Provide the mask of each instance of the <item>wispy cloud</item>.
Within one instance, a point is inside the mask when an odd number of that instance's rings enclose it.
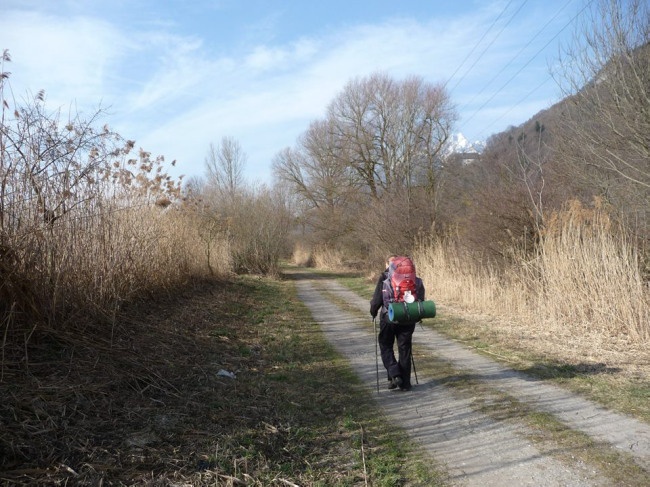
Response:
[[[205,67],[209,64],[202,58],[201,53],[202,42],[198,39],[190,39],[177,36],[159,35],[148,36],[148,45],[142,49],[139,57],[145,57],[150,56],[149,62],[138,65],[138,60],[133,60],[132,64],[136,70],[133,77],[140,82],[131,88],[125,107],[130,113],[143,110],[156,109],[156,105],[172,105],[193,96],[207,80],[209,70]]]
[[[119,29],[101,20],[80,17],[70,18],[27,12],[11,11],[0,17],[0,29],[3,48],[9,49],[12,56],[12,84],[19,87],[28,87],[32,93],[43,88],[53,104],[69,104],[73,99],[82,104],[93,103],[97,104],[102,94],[110,88],[106,85],[110,71],[128,43]],[[21,96],[25,93],[19,92],[16,96]]]
[[[232,44],[217,46],[198,31],[183,35],[168,18],[141,20],[138,27],[89,15],[69,15],[10,9],[0,19],[0,48],[9,48],[12,54],[12,85],[19,90],[45,88],[52,102],[60,106],[76,100],[80,107],[94,107],[100,102],[111,107],[112,122],[127,138],[134,138],[146,149],[179,160],[178,167],[187,174],[200,174],[208,145],[226,135],[237,137],[250,156],[250,174],[266,179],[273,154],[294,141],[313,119],[324,116],[325,107],[351,78],[381,70],[397,77],[416,74],[433,83],[448,81],[500,8],[491,3],[453,18],[399,18],[326,29],[296,38],[276,35],[281,27],[279,14],[271,12],[241,30],[245,35]],[[467,102],[473,90],[507,60],[520,41],[520,36],[533,28],[535,19],[528,19],[510,28],[468,73],[459,69],[454,79],[464,78],[453,94],[458,104]],[[498,105],[476,117],[475,126],[487,125],[500,109]],[[487,92],[466,109],[470,114],[491,92]],[[223,2],[215,2],[215,9],[223,8]],[[505,96],[500,101],[507,106]]]
[[[213,93],[199,104],[154,129],[147,138],[152,144],[162,144],[173,139],[168,148],[171,153],[182,145],[186,146],[180,153],[194,153],[192,165],[203,160],[209,141],[218,141],[222,135],[232,135],[249,143],[248,148],[259,156],[250,158],[251,163],[260,165],[253,173],[260,174],[259,168],[267,168],[274,153],[288,145],[292,145],[311,120],[323,116],[327,105],[351,78],[366,75],[378,70],[386,71],[396,76],[419,75],[433,82],[446,82],[460,62],[458,45],[468,46],[475,38],[476,31],[486,20],[477,15],[458,21],[459,25],[433,21],[425,22],[406,20],[353,27],[322,37],[304,39],[301,45],[280,45],[256,46],[240,60],[234,60],[227,71],[223,71],[218,63],[205,70],[205,83],[212,77]],[[504,51],[497,49],[483,59],[481,69],[471,73],[474,78],[484,79],[491,67],[503,62]],[[476,124],[485,124],[501,108],[497,108],[476,118]],[[260,150],[260,144],[274,144],[273,150]],[[187,134],[187,140],[180,141],[177,134]],[[513,41],[505,40],[509,49]]]
[[[224,72],[218,62],[204,70],[205,78],[201,84],[212,87],[211,94],[202,98],[201,103],[152,129],[147,138],[148,143],[166,146],[170,153],[193,153],[193,164],[203,160],[209,141],[218,141],[222,135],[232,135],[242,140],[248,139],[262,160],[250,157],[251,163],[259,163],[259,167],[268,167],[274,153],[288,145],[292,145],[311,120],[324,116],[326,106],[352,77],[367,75],[380,69],[398,76],[417,74],[436,82],[443,82],[453,65],[453,54],[436,46],[455,42],[459,33],[454,30],[444,31],[440,25],[424,24],[407,20],[379,25],[366,25],[331,34],[325,37],[304,39],[300,43],[287,46],[256,46],[239,61],[234,60]],[[253,145],[274,144],[273,150],[260,151]]]

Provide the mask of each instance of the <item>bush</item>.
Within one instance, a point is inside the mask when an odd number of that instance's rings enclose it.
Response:
[[[209,187],[203,189],[203,199],[207,202],[202,210],[205,220],[204,227],[212,228],[214,232],[227,242],[231,267],[235,272],[271,275],[278,273],[280,259],[290,253],[287,239],[292,221],[281,192],[263,186],[258,188],[239,188],[236,192],[221,193]]]

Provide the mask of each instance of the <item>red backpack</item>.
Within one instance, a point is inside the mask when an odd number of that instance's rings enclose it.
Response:
[[[389,265],[388,278],[393,295],[391,297],[391,302],[404,302],[404,295],[406,291],[410,292],[414,299],[418,300],[416,289],[416,271],[415,266],[409,257],[402,256],[400,257],[395,257]]]

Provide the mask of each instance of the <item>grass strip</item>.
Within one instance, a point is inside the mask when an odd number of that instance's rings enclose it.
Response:
[[[344,360],[334,352],[298,298],[292,281],[246,276],[223,281],[203,282],[191,290],[128,309],[105,337],[57,337],[49,347],[44,345],[38,358],[43,367],[34,362],[28,372],[12,369],[12,383],[0,382],[0,395],[11,399],[0,404],[0,423],[13,426],[0,432],[0,485],[186,485],[417,486],[444,485],[444,479],[407,439],[404,433],[391,427]]]

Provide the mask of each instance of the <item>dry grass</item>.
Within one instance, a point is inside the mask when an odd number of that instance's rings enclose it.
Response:
[[[12,245],[12,261],[6,262],[2,274],[3,285],[1,291],[4,303],[12,303],[13,307],[3,309],[4,317],[2,332],[4,336],[2,370],[11,367],[10,361],[28,360],[28,342],[44,334],[82,333],[91,337],[97,327],[111,326],[116,313],[124,303],[159,292],[175,288],[193,278],[205,276],[207,272],[203,250],[196,236],[198,229],[190,213],[144,206],[139,208],[130,207],[79,218],[63,218],[51,227]],[[219,248],[218,242],[212,243]]]
[[[299,303],[291,283],[264,278],[244,277],[200,282],[182,292],[122,311],[113,334],[109,328],[91,340],[79,335],[60,337],[36,348],[29,370],[14,371],[10,380],[0,383],[0,484],[15,486],[54,485],[232,486],[309,485],[439,485],[397,432],[387,428],[347,365],[329,347],[304,306]],[[219,375],[220,370],[236,373],[235,379]]]
[[[85,117],[73,114],[66,120],[45,110],[41,94],[32,102],[11,110],[6,102],[1,108],[0,155],[0,382],[14,370],[32,364],[33,346],[38,347],[53,336],[65,341],[68,336],[79,334],[92,341],[94,335],[102,336],[102,329],[115,327],[115,315],[124,304],[165,290],[174,289],[190,280],[207,274],[206,245],[198,236],[202,226],[195,209],[181,201],[180,180],[168,176],[163,157],[153,158],[149,152],[134,150],[135,144],[98,123],[101,112]],[[218,238],[208,243],[214,254],[229,255],[230,249]],[[0,82],[0,99],[5,86]]]
[[[543,280],[538,293],[539,302],[536,309],[545,309],[549,316],[545,323],[552,324],[570,323],[574,330],[584,330],[606,337],[617,336],[639,343],[647,343],[650,339],[650,295],[641,275],[639,258],[633,246],[626,240],[624,232],[616,232],[606,214],[599,209],[589,210],[574,201],[567,211],[554,214],[548,223],[537,266]]]
[[[294,248],[292,255],[292,263],[296,265],[310,267],[323,271],[348,272],[358,272],[363,266],[363,261],[355,259],[349,254],[342,250],[330,249],[322,245],[318,245],[311,247],[299,242]]]
[[[313,250],[312,256],[314,265],[317,269],[334,271],[342,269],[345,261],[343,252],[323,247],[318,247]]]
[[[292,219],[279,192],[275,192],[263,186],[244,191],[231,202],[219,206],[219,211],[224,211],[228,218],[227,233],[230,237],[230,250],[233,266],[236,272],[272,275],[279,274],[279,261],[281,256],[286,254],[286,235],[288,234]]]
[[[291,263],[298,266],[303,267],[313,267],[313,259],[311,250],[305,245],[299,242],[294,246],[291,258]]]
[[[467,315],[482,318],[504,340],[509,340],[514,346],[525,347],[541,355],[550,354],[567,361],[588,363],[605,362],[611,366],[623,366],[632,373],[641,373],[646,377],[650,377],[650,357],[647,346],[650,335],[650,300],[647,284],[643,283],[638,258],[621,233],[614,232],[604,212],[598,208],[590,210],[574,203],[564,212],[554,215],[550,221],[536,257],[532,260],[521,258],[508,270],[500,270],[486,262],[479,262],[475,256],[464,255],[458,246],[435,244],[421,246],[415,257],[429,296]]]

